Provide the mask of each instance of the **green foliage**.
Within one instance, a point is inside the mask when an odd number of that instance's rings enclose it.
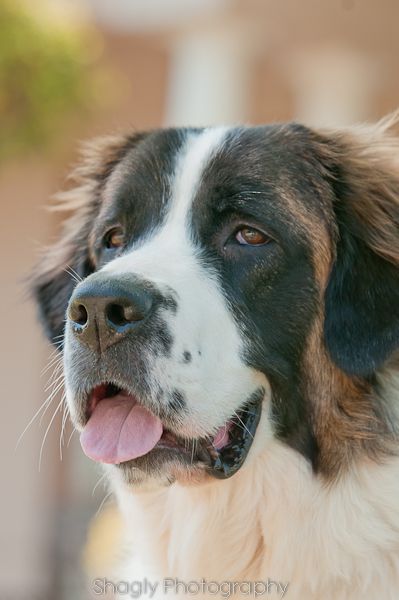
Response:
[[[88,96],[90,85],[86,66],[88,41],[82,34],[42,19],[44,6],[38,0],[30,3],[30,8],[17,0],[0,0],[0,159],[21,152],[30,148],[41,149],[51,140],[52,134],[59,134],[59,121],[72,111],[82,109]],[[36,8],[37,15],[32,14],[32,7]]]

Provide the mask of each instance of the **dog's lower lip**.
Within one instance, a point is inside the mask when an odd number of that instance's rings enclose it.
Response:
[[[242,408],[235,415],[229,422],[229,441],[220,448],[216,448],[211,437],[192,440],[181,437],[170,430],[168,426],[164,424],[164,431],[159,441],[148,454],[156,451],[177,453],[181,455],[189,456],[191,463],[202,464],[211,476],[221,479],[229,478],[239,470],[245,461],[252,443],[261,414],[261,401],[265,390],[259,389]],[[101,400],[121,394],[128,394],[128,392],[113,383],[103,382],[92,389],[87,398],[87,419],[88,421],[96,406]],[[119,464],[128,466],[131,461],[134,465],[134,459]]]
[[[208,444],[207,446],[210,456],[210,465],[207,467],[210,474],[217,478],[224,479],[228,478],[235,474],[241,467],[245,461],[253,441],[258,424],[260,419],[262,407],[261,400],[263,396],[263,390],[260,390],[251,401],[248,402],[242,410],[237,412],[233,428],[230,432],[231,441],[218,451]]]
[[[202,464],[210,475],[219,479],[226,479],[234,475],[244,464],[251,446],[260,419],[262,407],[263,389],[252,399],[246,404],[242,410],[237,412],[233,425],[230,431],[230,441],[221,450],[214,447],[212,438],[203,438],[195,440],[185,440],[177,436],[172,432],[166,429],[156,446],[149,454],[156,452],[171,452],[186,456],[191,464]],[[120,467],[128,466],[130,463],[122,463]],[[193,444],[195,444],[195,453],[193,453]],[[131,465],[134,466],[134,460]]]

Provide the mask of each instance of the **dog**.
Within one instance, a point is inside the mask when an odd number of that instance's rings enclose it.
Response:
[[[104,465],[126,523],[127,557],[119,573],[125,580],[172,581],[192,586],[201,581],[203,597],[213,597],[209,584],[235,583],[232,595],[246,595],[240,585],[270,585],[263,595],[301,600],[397,599],[399,592],[399,392],[398,385],[399,307],[399,140],[394,131],[398,115],[376,124],[320,131],[295,123],[250,127],[173,128],[101,138],[87,145],[70,189],[61,195],[59,207],[70,212],[58,241],[43,254],[30,283],[49,339],[62,341],[67,403],[85,454]],[[158,589],[160,597],[171,591]]]

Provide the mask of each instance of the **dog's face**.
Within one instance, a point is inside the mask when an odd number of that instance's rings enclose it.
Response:
[[[395,352],[399,338],[398,216],[399,178],[379,135],[375,133],[375,155],[370,134],[322,135],[297,125],[264,127],[164,130],[97,143],[76,175],[81,185],[68,194],[74,212],[59,243],[50,251],[35,279],[35,289],[50,338],[64,335],[64,361],[68,405],[86,453],[95,460],[114,465],[130,485],[152,480],[162,484],[212,476],[223,478],[234,474],[245,462],[254,438],[261,449],[270,437],[278,437],[308,459],[317,471],[336,474],[356,451],[376,451],[389,436],[384,411],[373,395],[375,374]],[[68,272],[72,269],[82,280],[77,284]]]

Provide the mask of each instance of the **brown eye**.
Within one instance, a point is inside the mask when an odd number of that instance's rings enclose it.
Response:
[[[260,231],[254,228],[248,227],[243,227],[237,231],[236,235],[236,239],[239,244],[246,245],[258,246],[263,245],[269,242],[270,240],[267,236]]]
[[[106,248],[111,249],[115,249],[123,247],[125,242],[125,238],[123,230],[121,227],[115,227],[106,234],[104,238],[104,244]]]

